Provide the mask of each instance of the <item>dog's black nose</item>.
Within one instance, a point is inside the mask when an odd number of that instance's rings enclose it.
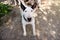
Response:
[[[30,22],[32,18],[27,18],[28,20],[28,22]]]

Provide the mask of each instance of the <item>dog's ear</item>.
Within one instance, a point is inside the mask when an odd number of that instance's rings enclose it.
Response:
[[[34,5],[31,6],[32,9],[36,8],[37,4],[35,1]]]
[[[21,3],[21,7],[23,11],[27,8]]]

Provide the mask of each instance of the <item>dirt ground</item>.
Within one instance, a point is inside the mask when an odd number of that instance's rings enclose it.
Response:
[[[38,16],[36,18],[36,36],[33,36],[32,31],[32,27],[29,25],[27,25],[27,36],[23,36],[23,31],[21,21],[21,17],[20,12],[18,7],[14,7],[13,11],[10,17],[8,22],[3,24],[0,28],[0,40],[60,40],[60,0],[53,0],[50,6],[49,5],[50,9],[44,9],[44,11],[48,12],[46,14],[42,12],[40,11],[42,10],[38,10],[36,11]]]

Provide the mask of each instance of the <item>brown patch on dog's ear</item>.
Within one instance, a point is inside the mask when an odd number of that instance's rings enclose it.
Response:
[[[32,9],[36,8],[37,4],[35,1],[34,5],[31,6]]]
[[[21,3],[21,7],[23,11],[27,8]]]

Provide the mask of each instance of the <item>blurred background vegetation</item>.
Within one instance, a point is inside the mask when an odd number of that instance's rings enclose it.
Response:
[[[0,24],[2,24],[2,20],[3,16],[8,16],[12,10],[12,6],[7,4],[0,3]],[[4,19],[3,18],[3,20],[4,20]]]

